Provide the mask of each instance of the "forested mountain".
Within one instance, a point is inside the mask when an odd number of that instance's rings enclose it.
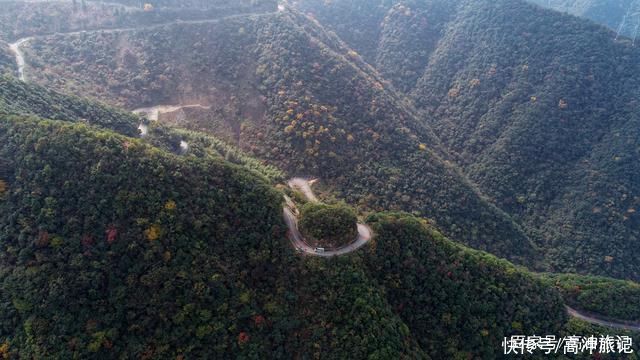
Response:
[[[560,290],[567,304],[573,307],[589,311],[606,317],[634,322],[640,321],[640,284],[631,281],[615,280],[608,278],[588,276],[581,276],[570,274],[544,274],[543,277],[548,284],[555,286]]]
[[[537,260],[536,251],[520,228],[505,214],[486,202],[458,171],[446,161],[446,155],[430,128],[417,121],[413,110],[405,105],[403,98],[384,83],[380,76],[355,53],[317,24],[293,11],[283,11],[278,13],[236,17],[208,22],[175,24],[126,32],[95,32],[34,38],[24,46],[30,80],[71,93],[87,95],[131,108],[156,104],[198,104],[206,109],[204,121],[184,120],[179,125],[200,131],[207,131],[226,139],[231,139],[242,148],[290,173],[322,176],[344,199],[368,209],[400,209],[419,213],[435,220],[446,234],[470,245],[518,261],[525,259],[534,267]]]
[[[205,1],[208,5],[202,8],[195,8],[182,1],[178,2],[172,1],[175,6],[169,7],[153,7],[154,2],[126,1],[110,2],[78,0],[72,1],[49,1],[35,2],[13,1],[0,1],[0,38],[7,41],[13,41],[27,36],[36,35],[85,31],[100,29],[133,28],[175,21],[190,21],[222,17],[248,13],[271,12],[276,11],[276,4],[275,0],[253,1]],[[144,4],[151,5],[151,8],[145,8]]]
[[[208,357],[289,358],[296,355],[332,358],[438,358],[443,352],[452,356],[496,355],[496,341],[511,333],[555,333],[565,326],[566,317],[559,292],[547,284],[503,260],[453,244],[425,222],[405,214],[378,214],[368,219],[378,235],[375,246],[336,260],[297,256],[285,236],[281,210],[282,195],[263,177],[219,157],[175,154],[151,145],[160,139],[124,137],[136,124],[136,118],[114,109],[5,78],[0,83],[0,295],[0,355],[12,358],[134,357],[147,358]],[[35,115],[51,117],[59,120],[42,120]],[[412,285],[416,294],[404,294]]]
[[[640,183],[634,175],[639,171],[638,95],[640,91],[639,51],[629,43],[615,41],[610,31],[584,20],[544,9],[519,0],[487,1],[381,1],[371,5],[379,16],[373,18],[361,10],[369,1],[337,1],[330,3],[313,0],[300,0],[298,6],[335,31],[342,39],[352,39],[351,46],[366,54],[383,76],[389,78],[396,88],[406,93],[421,114],[422,123],[430,125],[463,172],[500,208],[517,220],[545,252],[551,269],[613,275],[622,278],[639,279],[640,269],[636,261],[640,236],[640,219],[636,212],[640,199]],[[361,34],[378,34],[375,40],[358,41]]]
[[[633,39],[638,35],[638,31],[640,27],[640,2],[636,0],[528,0],[534,3],[559,11],[587,18],[604,25],[615,31],[617,35],[621,35]]]
[[[113,2],[143,9],[147,5],[151,5],[155,9],[166,9],[168,8],[194,10],[207,10],[214,9],[219,10],[231,8],[235,8],[271,10],[275,10],[277,4],[277,0],[236,0],[232,1],[224,0],[142,0],[114,0]],[[94,1],[100,3],[100,0],[96,0]],[[95,0],[87,0],[92,2]]]
[[[14,56],[12,52],[11,52],[7,43],[0,40],[0,75],[14,75],[17,69]]]
[[[593,276],[529,272],[537,269],[587,272],[637,279],[638,206],[638,53],[630,44],[613,41],[610,30],[517,0],[302,0],[276,9],[274,1],[118,1],[122,6],[97,2],[31,2],[0,2],[7,12],[0,28],[0,100],[0,359],[26,358],[259,359],[482,359],[502,358],[502,337],[521,334],[588,335],[613,332],[568,317],[565,305],[619,321],[638,320],[638,283]],[[321,176],[324,195],[356,206],[348,211],[348,225],[367,223],[374,237],[353,253],[334,257],[304,255],[292,245],[283,214],[284,194],[303,199],[294,189],[283,191],[286,175]],[[20,48],[25,55],[28,84],[15,78],[17,68],[5,42],[32,35]],[[131,109],[160,105],[185,105],[153,122],[130,113]]]

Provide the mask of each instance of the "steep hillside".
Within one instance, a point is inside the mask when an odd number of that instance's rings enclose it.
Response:
[[[417,338],[423,349],[434,358],[500,358],[501,349],[492,344],[499,344],[507,334],[518,333],[525,334],[536,333],[555,334],[559,332],[566,316],[563,303],[551,286],[547,287],[533,280],[532,276],[504,261],[487,254],[470,250],[450,242],[431,227],[415,218],[406,214],[384,213],[371,216],[368,220],[377,235],[371,257],[367,259],[371,272],[385,288],[389,303],[395,308]],[[527,305],[535,302],[539,307]]]
[[[614,319],[636,322],[640,322],[640,284],[631,281],[615,280],[601,277],[585,276],[580,276],[572,274],[544,274],[543,278],[548,285],[556,286],[560,291],[568,305],[578,309],[605,316]]]
[[[281,195],[245,170],[215,160],[169,154],[133,139],[79,125],[3,115],[0,121],[1,167],[0,230],[0,339],[3,353],[11,357],[125,357],[158,358],[193,357],[251,357],[288,358],[293,355],[335,358],[428,358],[428,354],[451,353],[490,354],[496,351],[492,340],[483,338],[491,330],[491,338],[523,331],[556,331],[562,327],[566,318],[557,292],[505,262],[456,246],[408,216],[372,218],[379,233],[378,250],[332,260],[297,257],[284,237],[281,213]],[[411,280],[428,273],[431,277],[421,280],[425,290],[414,304],[398,304],[399,298],[386,290],[396,287],[389,279]],[[480,331],[474,348],[461,346],[469,334],[459,328],[438,325],[442,315],[454,322],[475,317],[469,328]],[[398,259],[407,256],[407,251],[433,269],[402,262],[380,268],[382,256]],[[426,335],[439,328],[441,335],[456,342],[445,344]],[[437,267],[433,257],[440,259],[456,277]],[[483,306],[470,308],[451,305],[475,301]],[[447,306],[422,307],[442,302],[435,294],[449,299]],[[425,320],[435,325],[425,331]],[[399,249],[387,244],[403,243]]]
[[[633,174],[640,170],[638,139],[638,106],[640,53],[635,48],[614,43],[607,32],[584,21],[535,8],[522,2],[486,2],[463,6],[455,26],[450,27],[412,94],[417,106],[425,111],[426,117],[472,179],[504,210],[522,220],[523,224],[537,234],[541,245],[549,250],[552,268],[638,279],[640,272],[637,263],[640,222],[636,209],[640,202],[640,183]]]
[[[376,72],[336,39],[302,16],[287,11],[274,14],[256,15],[202,23],[174,24],[160,28],[116,33],[97,32],[80,35],[60,35],[34,39],[25,49],[30,67],[30,79],[47,86],[78,94],[86,94],[131,108],[159,104],[197,104],[207,109],[207,119],[193,122],[192,129],[210,132],[227,139],[231,138],[244,149],[293,174],[320,175],[329,182],[342,198],[370,209],[399,209],[418,212],[436,220],[445,233],[477,248],[484,249],[514,260],[535,260],[535,251],[522,231],[503,213],[485,202],[457,171],[439,156],[444,153],[429,128],[417,122],[413,112],[392,89],[387,89]],[[179,125],[189,127],[190,119],[184,118]]]
[[[528,0],[533,3],[559,11],[587,18],[606,26],[615,31],[617,34],[631,38],[637,37],[640,23],[640,2],[636,0]]]
[[[145,4],[149,4],[155,9],[159,8],[161,9],[174,8],[185,9],[208,10],[212,9],[220,11],[226,9],[234,9],[275,10],[277,4],[277,0],[236,0],[232,1],[224,0],[151,0],[147,1],[133,0],[114,0],[113,2],[135,7],[143,8]],[[95,0],[87,0],[92,2]]]
[[[377,41],[353,43],[354,48],[372,52],[376,67],[411,98],[422,115],[424,123],[431,125],[453,158],[466,174],[496,205],[516,219],[547,253],[551,269],[594,273],[634,279],[640,278],[640,269],[635,261],[640,237],[640,220],[636,212],[640,199],[640,182],[632,175],[638,171],[638,135],[639,52],[627,43],[614,41],[611,32],[584,20],[554,12],[520,1],[420,1],[380,2],[387,10],[384,20],[378,23],[360,15],[358,2],[337,1],[333,4],[312,0],[302,0],[298,4],[347,40],[355,33],[376,32],[371,28],[379,28]],[[339,27],[345,17],[351,18],[348,29]],[[342,11],[341,17],[334,17],[337,7]],[[402,62],[395,58],[402,52]]]
[[[6,344],[10,355],[18,357],[140,357],[144,358],[207,357],[283,357],[293,354],[322,354],[330,357],[365,356],[377,353],[386,356],[424,357],[402,324],[361,269],[348,262],[325,269],[323,264],[294,257],[284,236],[281,213],[281,195],[243,169],[218,161],[170,155],[135,140],[64,123],[3,116],[0,125],[2,163],[0,255],[0,342]],[[341,335],[342,342],[315,348],[315,341],[329,341],[330,336],[351,333],[375,334],[368,345],[360,339],[355,343]],[[318,303],[307,295],[316,291],[335,301]],[[319,309],[319,316],[310,319],[303,314],[310,308]],[[292,281],[290,273],[317,274]],[[330,323],[326,330],[318,331],[318,323]],[[343,310],[353,314],[340,322]],[[356,301],[366,297],[366,304]]]
[[[496,351],[493,338],[522,331],[555,332],[564,325],[565,316],[558,293],[505,262],[458,247],[422,227],[416,220],[389,220],[376,218],[380,252],[330,260],[296,257],[283,235],[279,194],[243,170],[220,162],[171,155],[129,138],[92,130],[88,126],[4,116],[0,122],[1,156],[12,161],[2,164],[3,187],[1,206],[0,267],[0,342],[16,357],[140,357],[144,358],[195,357],[253,357],[288,358],[292,355],[338,358],[427,358],[427,354],[451,353],[490,354]],[[431,274],[420,281],[425,291],[410,304],[385,289],[396,288],[392,279],[407,281]],[[452,325],[470,318],[478,319],[467,323],[474,332],[473,348],[461,345],[470,334]],[[416,259],[380,268],[382,257],[407,258],[411,252]],[[454,342],[444,344],[429,336],[435,331]],[[454,304],[477,301],[478,307],[462,307]],[[452,326],[439,325],[441,317]],[[442,304],[432,308],[425,304]]]
[[[180,143],[187,144],[189,154],[205,158],[223,158],[228,161],[252,170],[272,182],[284,180],[284,174],[279,170],[247,155],[235,147],[231,146],[216,138],[208,135],[164,126],[156,123],[149,123],[128,112],[79,97],[68,96],[33,85],[23,83],[12,77],[0,77],[0,114],[15,115],[27,115],[50,119],[80,122],[116,132],[123,135],[135,137],[142,136],[148,142],[167,151],[175,153],[184,152]]]
[[[5,75],[14,75],[16,70],[15,58],[13,53],[11,52],[7,43],[0,40],[0,76]]]
[[[588,335],[583,324],[567,323],[562,298],[554,286],[505,261],[454,243],[439,234],[431,222],[400,213],[374,214],[367,219],[376,234],[372,243],[347,256],[329,259],[298,255],[286,237],[282,214],[282,194],[268,183],[278,178],[267,175],[275,170],[223,145],[212,136],[151,124],[141,140],[136,128],[140,119],[122,111],[79,98],[66,96],[7,77],[0,79],[0,356],[10,358],[331,358],[396,358],[405,359],[499,357],[501,337],[524,333],[575,334],[577,326]],[[190,147],[178,155],[174,144],[186,139]]]
[[[47,34],[75,32],[100,29],[134,28],[170,22],[210,19],[247,13],[272,12],[276,10],[276,0],[252,1],[241,1],[230,4],[226,1],[209,2],[207,6],[203,8],[196,3],[178,2],[173,1],[174,7],[143,8],[142,4],[150,4],[154,2],[126,1],[120,2],[84,1],[0,1],[0,39],[12,41],[29,36]]]

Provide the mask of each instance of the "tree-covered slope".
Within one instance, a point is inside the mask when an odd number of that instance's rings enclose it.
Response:
[[[357,33],[379,31],[376,42],[356,42],[349,45],[372,52],[373,64],[399,89],[406,92],[466,175],[499,207],[518,221],[548,254],[550,268],[555,270],[587,272],[639,279],[640,272],[636,261],[640,228],[637,212],[640,184],[633,174],[638,171],[638,78],[639,52],[627,43],[614,41],[612,33],[587,21],[541,8],[522,1],[416,1],[380,2],[378,7],[388,9],[381,22],[372,21],[358,11],[359,2],[302,0],[299,5],[347,40]],[[341,29],[342,20],[348,17],[350,26]],[[342,16],[334,17],[336,9],[341,9]]]
[[[613,43],[608,32],[583,20],[539,9],[522,2],[471,2],[464,6],[444,37],[412,94],[413,99],[448,147],[454,153],[470,178],[503,209],[521,220],[548,250],[552,268],[558,270],[588,272],[638,279],[640,272],[636,261],[640,231],[640,218],[635,214],[640,198],[640,182],[633,174],[638,172],[638,95],[639,53],[634,47]]]
[[[640,3],[636,0],[528,0],[533,3],[559,11],[587,18],[610,28],[618,34],[634,39],[638,34],[638,26],[640,23]]]
[[[567,321],[559,293],[547,284],[503,260],[452,243],[426,223],[406,214],[377,214],[368,219],[376,234],[372,244],[344,257],[327,259],[299,256],[286,238],[282,214],[282,194],[271,187],[262,172],[254,172],[245,154],[236,165],[222,159],[211,136],[153,125],[142,140],[113,132],[132,133],[139,119],[112,108],[4,78],[0,83],[0,353],[11,358],[292,358],[391,358],[414,359],[447,356],[492,356],[498,354],[500,336],[525,333],[556,333]],[[177,156],[170,145],[182,136],[189,136],[190,151]],[[38,115],[56,120],[41,120]]]
[[[276,0],[244,1],[229,2],[225,1],[203,2],[165,1],[163,3],[171,3],[176,6],[161,6],[162,1],[157,2],[158,7],[153,7],[155,1],[128,1],[110,2],[79,0],[66,1],[0,1],[0,39],[12,42],[25,37],[37,35],[111,29],[136,28],[143,26],[151,26],[169,22],[202,20],[248,13],[272,12],[276,10]],[[153,5],[145,8],[145,4]]]
[[[569,306],[606,317],[619,320],[636,322],[640,321],[640,284],[631,281],[617,280],[602,277],[586,276],[582,276],[571,274],[545,274],[541,276],[549,284],[558,288]]]
[[[512,334],[557,334],[565,322],[566,316],[562,300],[552,288],[543,284],[525,271],[491,255],[467,249],[451,242],[426,223],[406,214],[390,213],[373,214],[368,220],[376,234],[375,244],[368,262],[371,274],[376,277],[384,288],[390,303],[413,332],[423,349],[434,358],[496,358],[501,356],[499,345],[503,338]]]
[[[237,347],[236,339],[222,335],[237,320],[229,315],[256,312],[252,305],[231,299],[253,288],[244,272],[259,265],[258,255],[282,244],[280,195],[243,170],[216,161],[171,156],[132,139],[90,130],[86,127],[3,116],[0,126],[3,184],[1,219],[2,329],[0,336],[15,344],[20,357],[62,356],[95,353],[125,353],[201,351],[205,341],[218,341],[221,349]],[[187,326],[175,327],[185,320]]]
[[[349,354],[363,358],[376,353],[388,356],[424,357],[401,321],[386,304],[379,290],[358,267],[348,263],[325,269],[323,265],[295,257],[284,235],[280,194],[246,170],[216,160],[176,156],[148,146],[141,141],[91,129],[86,126],[28,118],[3,116],[0,122],[2,165],[0,287],[1,318],[0,340],[14,357],[107,357],[174,358],[178,356],[206,358],[241,357],[284,358],[292,354],[320,354],[341,359]],[[292,281],[291,272],[318,274]],[[320,301],[308,295],[316,291],[333,301]],[[315,318],[305,317],[305,312],[314,307],[320,311]],[[373,334],[368,345],[362,339]],[[329,340],[338,335],[341,342]],[[320,328],[318,323],[331,323]]]
[[[356,54],[316,24],[294,12],[285,11],[275,14],[249,16],[197,24],[174,24],[159,28],[117,33],[92,32],[81,35],[63,35],[33,39],[26,50],[31,69],[30,80],[76,94],[86,94],[131,108],[159,104],[200,104],[208,108],[208,121],[199,121],[195,129],[208,131],[226,138],[234,138],[241,148],[294,174],[321,175],[344,199],[374,209],[399,209],[418,212],[436,220],[445,233],[470,245],[516,260],[535,259],[535,251],[522,231],[505,214],[486,202],[453,166],[442,159],[443,151],[430,129],[416,120],[414,113],[391,87],[386,87],[379,75]],[[189,118],[181,122],[189,128]]]
[[[13,54],[10,50],[8,44],[0,40],[0,76],[5,75],[14,75],[17,69],[17,67],[15,63],[15,59]]]
[[[184,152],[180,145],[182,141],[187,145],[189,154],[199,157],[223,158],[232,163],[238,164],[259,174],[272,182],[283,180],[283,173],[278,169],[247,155],[235,147],[231,146],[216,138],[208,135],[176,128],[167,127],[160,124],[150,123],[126,111],[83,98],[65,95],[30,84],[26,84],[12,77],[0,77],[0,114],[37,116],[42,118],[85,123],[97,127],[110,130],[120,134],[132,137],[143,136],[140,128],[145,127],[144,140],[157,147],[175,153]]]
[[[209,357],[289,358],[293,354],[334,358],[425,358],[446,348],[429,334],[434,331],[457,342],[446,344],[448,352],[457,352],[468,333],[457,328],[439,325],[440,315],[455,322],[473,316],[480,324],[468,323],[495,332],[492,338],[526,329],[555,330],[565,322],[558,293],[505,262],[458,247],[413,220],[390,222],[379,217],[375,221],[380,237],[375,251],[329,260],[296,256],[285,237],[281,214],[281,195],[248,171],[217,160],[169,154],[134,139],[80,125],[3,115],[0,124],[2,193],[0,199],[0,308],[0,342],[10,357],[140,357],[144,358]],[[463,272],[452,275],[407,264],[385,267],[384,278],[379,267],[383,256],[395,259],[406,257],[404,250],[387,248],[387,244],[399,241],[431,268],[434,256]],[[420,281],[425,291],[411,304],[403,304],[387,290],[396,286],[387,279],[421,279],[427,271],[431,276]],[[465,352],[479,354],[495,352],[495,344],[481,332],[476,348]],[[448,304],[476,302],[483,307],[423,307],[427,303],[440,303],[436,293],[450,300]],[[487,293],[487,285],[492,283],[504,290]],[[537,312],[521,312],[529,306]],[[427,322],[433,324],[428,331],[423,327]]]

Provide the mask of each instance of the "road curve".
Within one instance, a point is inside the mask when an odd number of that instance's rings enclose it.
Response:
[[[636,323],[628,322],[629,323],[612,321],[601,318],[592,314],[588,314],[584,312],[574,309],[568,306],[565,306],[568,314],[571,316],[589,323],[602,326],[618,329],[632,331],[640,331],[640,324]]]
[[[297,218],[289,204],[284,206],[283,213],[285,221],[289,229],[288,236],[296,250],[309,255],[321,257],[331,257],[345,255],[357,250],[370,241],[372,237],[372,231],[368,225],[357,223],[358,236],[355,241],[343,247],[332,250],[326,250],[323,252],[318,252],[312,247],[305,242],[303,237],[298,228],[298,223]],[[311,185],[317,180],[308,180],[301,178],[293,178],[288,183],[290,187],[300,189],[310,202],[319,202],[311,189]]]

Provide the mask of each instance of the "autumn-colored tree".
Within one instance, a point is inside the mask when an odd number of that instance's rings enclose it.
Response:
[[[238,343],[241,345],[246,343],[250,340],[250,336],[245,332],[240,332],[238,336]]]
[[[116,240],[118,233],[117,229],[113,226],[106,230],[107,239],[107,243],[109,244],[113,244]]]

